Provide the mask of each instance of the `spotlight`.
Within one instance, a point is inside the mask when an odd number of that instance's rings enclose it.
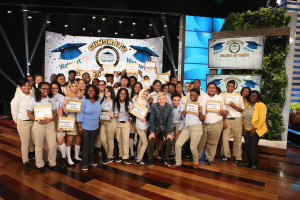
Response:
[[[165,23],[164,27],[166,28],[167,26]]]
[[[122,24],[122,21],[119,21],[120,24]]]
[[[51,22],[52,21],[47,21],[47,24],[50,24]]]
[[[150,35],[146,35],[147,39],[149,36]]]
[[[12,13],[12,11],[8,10],[10,11],[7,11],[8,14]]]
[[[30,63],[26,63],[28,64],[29,67],[30,65]]]
[[[32,19],[32,16],[28,16],[28,19]]]
[[[134,36],[134,34],[131,34],[131,36]]]
[[[118,32],[115,32],[115,35],[118,35]]]
[[[100,31],[102,30],[98,30],[98,33],[102,32]]]
[[[94,17],[93,15],[92,19],[96,19],[95,15]]]
[[[136,23],[134,22],[131,24],[136,25]]]
[[[87,30],[85,29],[87,28],[82,28],[83,31]]]
[[[29,11],[25,9],[21,11],[26,12]]]
[[[179,36],[176,37],[179,39]]]
[[[105,21],[106,19],[107,18],[102,18],[102,21]]]
[[[69,25],[65,25],[66,29],[68,26]]]
[[[150,28],[152,25],[153,24],[149,24]]]
[[[166,37],[164,36],[163,34],[162,38]]]

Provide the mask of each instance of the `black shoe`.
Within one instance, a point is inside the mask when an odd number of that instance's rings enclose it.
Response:
[[[28,155],[28,159],[29,161],[34,160],[35,160],[35,152],[29,152]]]
[[[88,166],[93,166],[93,167],[97,166],[97,163],[93,162],[91,163],[89,163]]]
[[[245,167],[250,168],[253,166],[251,164],[247,163],[246,163],[242,165]]]
[[[136,157],[132,156],[131,155],[130,160],[134,160],[135,158]]]
[[[48,166],[48,168],[55,171],[59,171],[60,169],[61,168],[57,165],[53,166]]]
[[[102,160],[102,164],[107,164],[113,162],[113,159],[111,158],[106,158],[103,162]]]
[[[170,155],[169,159],[170,158],[171,159],[175,159],[175,155]]]
[[[39,167],[41,168],[37,168],[40,173],[45,173],[46,171],[45,167]]]
[[[236,163],[238,167],[242,167],[243,165],[242,160],[237,160]]]
[[[148,166],[149,164],[144,162],[143,160],[139,161],[136,161],[137,164],[143,166]]]
[[[122,159],[121,157],[117,157],[115,160],[115,162],[119,163],[123,160]]]
[[[121,161],[127,165],[131,165],[130,159],[125,159]]]
[[[30,171],[31,170],[31,166],[29,162],[25,162],[24,166],[23,167],[24,171]]]
[[[148,161],[149,165],[148,163],[148,166],[153,167],[154,165],[153,158],[149,158]]]
[[[213,164],[213,160],[205,160],[205,161],[208,165],[212,165]]]
[[[170,159],[165,159],[164,162],[164,164],[168,166],[169,167],[173,166],[172,165],[172,161],[171,163]]]
[[[66,158],[62,158],[61,163],[61,168],[62,170],[66,168]]]
[[[89,170],[88,169],[88,167],[89,166],[86,165],[82,166],[82,170],[85,171]]]
[[[223,155],[222,154],[221,158],[218,159],[218,161],[222,162],[226,161],[230,161],[232,159],[227,157]]]

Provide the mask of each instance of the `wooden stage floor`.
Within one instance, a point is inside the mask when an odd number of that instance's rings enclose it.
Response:
[[[171,169],[156,161],[153,168],[137,166],[135,163],[130,166],[118,163],[113,163],[106,166],[101,165],[97,167],[93,167],[87,172],[83,172],[79,163],[72,167],[68,167],[64,172],[57,172],[47,169],[45,174],[39,173],[35,168],[28,172],[23,171],[20,150],[20,140],[15,128],[0,125],[0,199],[32,199],[36,200],[57,199],[61,200],[70,199],[84,199],[88,200],[99,199],[217,199],[241,200],[246,199],[278,199],[282,200],[295,199],[300,199],[300,148],[289,143],[288,148],[287,157],[259,153],[259,170],[252,170],[244,167],[238,168],[234,162],[230,162],[222,163],[216,160],[211,167],[201,161],[202,167],[196,170],[191,167],[192,163],[188,159],[184,160],[182,168],[176,169]],[[30,163],[34,166],[34,161]]]

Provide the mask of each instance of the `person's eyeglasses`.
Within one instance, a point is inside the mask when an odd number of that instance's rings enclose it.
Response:
[[[40,88],[43,90],[50,90],[50,88]]]
[[[51,90],[58,90],[60,88],[51,88]]]
[[[107,92],[111,92],[109,91],[104,91]]]

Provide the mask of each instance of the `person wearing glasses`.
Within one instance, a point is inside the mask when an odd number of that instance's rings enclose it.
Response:
[[[56,107],[55,102],[50,93],[50,87],[49,83],[45,82],[40,82],[36,91],[35,92],[35,98],[32,98],[28,105],[27,109],[27,113],[29,118],[34,121],[32,129],[35,143],[35,159],[37,168],[39,172],[44,173],[45,171],[43,156],[43,152],[44,138],[46,138],[49,150],[48,154],[49,168],[54,170],[58,170],[60,168],[56,164],[56,137],[55,124],[53,120],[56,116],[57,112],[56,111]],[[52,110],[52,118],[45,118],[41,120],[36,120],[34,114],[34,107],[38,106],[51,106]]]

